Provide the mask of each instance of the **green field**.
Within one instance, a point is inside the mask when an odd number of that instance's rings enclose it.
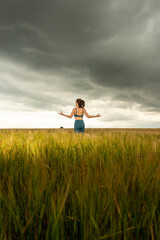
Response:
[[[0,130],[0,240],[22,239],[29,240],[43,239],[54,240],[65,239],[70,240],[74,239],[95,240],[101,239],[152,240],[160,239],[160,129],[86,129],[85,134],[75,134],[72,129],[63,129],[31,130]]]

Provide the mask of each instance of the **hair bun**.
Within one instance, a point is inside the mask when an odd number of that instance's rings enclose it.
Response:
[[[77,103],[78,101],[79,107],[82,107],[82,109],[85,105],[85,101],[79,98],[79,99],[76,100]]]

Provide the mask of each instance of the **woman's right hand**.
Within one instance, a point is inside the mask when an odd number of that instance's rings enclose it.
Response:
[[[103,115],[97,114],[96,117],[101,117]]]

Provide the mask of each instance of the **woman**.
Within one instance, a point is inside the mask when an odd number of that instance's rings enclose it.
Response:
[[[84,134],[85,130],[85,125],[83,120],[83,116],[84,112],[87,118],[99,117],[103,115],[98,114],[94,116],[92,116],[87,113],[85,107],[84,109],[85,103],[85,101],[79,98],[76,101],[76,107],[78,108],[73,108],[73,109],[70,115],[66,115],[61,112],[57,114],[59,114],[65,116],[69,118],[72,118],[74,114],[75,118],[74,129],[74,132],[83,132]]]

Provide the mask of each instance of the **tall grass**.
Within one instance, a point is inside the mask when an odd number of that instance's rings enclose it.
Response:
[[[144,130],[101,130],[86,130],[86,134],[74,134],[73,130],[45,130],[40,130],[36,131],[28,130],[0,130],[0,239],[23,239],[28,240],[35,239],[66,239],[70,240],[75,239],[100,239],[135,239],[139,240],[144,239],[149,239],[153,240],[160,239],[160,131]]]

